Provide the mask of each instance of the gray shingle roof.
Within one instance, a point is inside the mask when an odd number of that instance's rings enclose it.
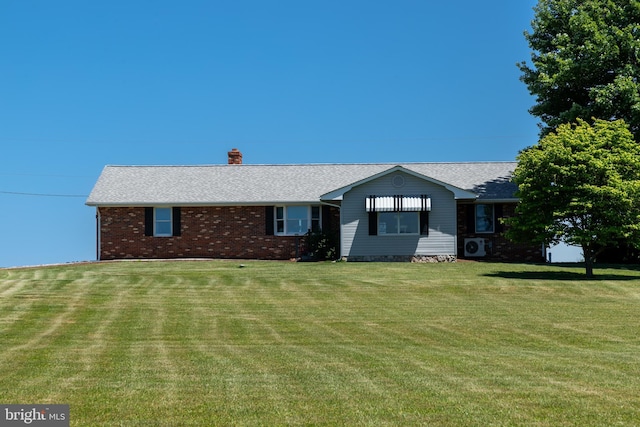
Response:
[[[196,205],[271,204],[297,202],[317,202],[322,195],[385,171],[398,165],[415,172],[477,194],[480,199],[513,199],[516,187],[510,180],[516,162],[470,162],[465,163],[345,164],[263,165],[151,166],[105,166],[85,204],[92,206],[124,205],[141,206],[158,204],[185,205],[192,204]]]

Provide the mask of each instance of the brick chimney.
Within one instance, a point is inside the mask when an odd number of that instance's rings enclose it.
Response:
[[[242,164],[242,153],[236,148],[232,148],[232,150],[228,152],[228,164]]]

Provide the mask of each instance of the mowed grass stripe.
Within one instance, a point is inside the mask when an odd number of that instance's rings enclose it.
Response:
[[[640,417],[640,343],[638,335],[640,304],[640,273],[634,269],[616,268],[602,269],[600,279],[584,281],[580,268],[472,263],[445,265],[375,264],[307,264],[252,262],[211,262],[136,262],[0,271],[0,339],[0,388],[4,401],[71,403],[73,425],[576,425],[634,425]]]

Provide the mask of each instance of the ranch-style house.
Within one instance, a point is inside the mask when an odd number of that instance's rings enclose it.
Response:
[[[191,166],[105,166],[85,204],[96,208],[97,233],[97,256],[98,260],[159,258],[211,258],[286,260],[305,256],[305,235],[309,232],[329,232],[339,236],[339,257],[348,261],[453,261],[460,258],[508,261],[544,261],[544,249],[535,245],[517,245],[505,239],[500,219],[512,215],[518,201],[515,195],[516,187],[510,179],[516,162],[407,163],[367,164],[287,164],[259,165],[243,164],[241,152],[234,148],[228,154],[228,164]]]

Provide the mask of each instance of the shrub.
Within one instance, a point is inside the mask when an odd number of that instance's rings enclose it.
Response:
[[[333,260],[337,259],[339,254],[338,249],[338,237],[336,233],[326,232],[318,231],[320,232],[315,232],[309,231],[305,236],[305,245],[308,255],[311,259],[320,261],[323,260]]]

